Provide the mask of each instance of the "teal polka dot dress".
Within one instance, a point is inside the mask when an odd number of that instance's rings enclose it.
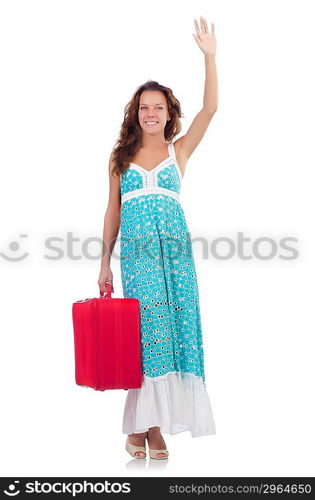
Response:
[[[121,211],[120,266],[124,298],[135,297],[139,299],[141,316],[141,340],[143,381],[141,389],[128,389],[123,418],[123,433],[127,434],[145,432],[149,427],[160,426],[162,432],[173,434],[184,431],[190,431],[193,437],[215,433],[215,425],[205,383],[203,346],[197,278],[189,231],[180,202],[180,192],[182,177],[176,158],[174,144],[168,143],[169,156],[150,171],[134,163],[130,163],[129,168],[121,175]]]

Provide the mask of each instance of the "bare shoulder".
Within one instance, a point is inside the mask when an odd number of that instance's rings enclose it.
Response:
[[[119,177],[114,176],[111,172],[115,165],[114,156],[114,151],[112,151],[109,158],[108,167],[110,177],[113,178],[112,180],[117,182],[117,178],[119,182]]]
[[[109,157],[108,168],[109,179],[110,187],[110,193],[117,197],[119,193],[120,189],[120,176],[117,175],[112,173],[112,169],[113,169],[115,165],[114,158],[114,154],[113,150]]]
[[[114,166],[114,151],[113,149],[110,155],[108,164],[109,170],[110,172],[111,170]]]
[[[174,146],[177,163],[181,171],[182,175],[183,176],[185,172],[186,166],[188,159],[183,149],[183,144],[184,136],[183,136],[179,138],[173,143]]]

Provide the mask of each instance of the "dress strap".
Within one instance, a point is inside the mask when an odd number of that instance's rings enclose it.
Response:
[[[173,142],[169,142],[171,143],[168,143],[168,146],[169,156],[176,160],[175,148],[174,147]]]

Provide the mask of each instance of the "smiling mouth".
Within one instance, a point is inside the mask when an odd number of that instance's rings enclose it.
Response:
[[[144,123],[150,126],[152,126],[157,124],[160,122],[148,121]]]

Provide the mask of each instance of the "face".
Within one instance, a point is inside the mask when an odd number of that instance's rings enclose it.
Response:
[[[167,122],[170,118],[167,107],[167,101],[163,93],[159,91],[143,91],[140,96],[139,105],[138,115],[140,126],[142,127],[143,131],[149,134],[155,134],[163,132],[164,135],[164,129]]]

